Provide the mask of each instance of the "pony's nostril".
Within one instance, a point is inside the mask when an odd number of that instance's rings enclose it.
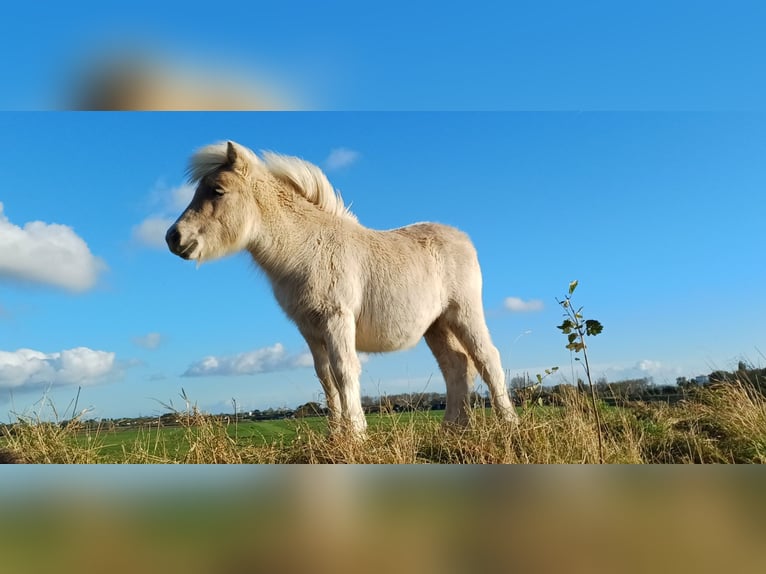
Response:
[[[170,227],[166,233],[165,239],[167,244],[171,251],[176,252],[180,243],[180,233],[175,225]]]
[[[174,224],[166,233],[165,238],[171,252],[185,259],[189,259],[191,255],[198,246],[198,241],[195,239],[187,240],[185,244],[182,241],[181,233],[180,233]]]

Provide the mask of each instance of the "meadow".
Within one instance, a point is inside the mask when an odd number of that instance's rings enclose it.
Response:
[[[5,458],[13,462],[40,463],[378,463],[598,463],[603,455],[604,463],[763,463],[766,459],[766,401],[760,391],[746,380],[738,379],[698,389],[678,404],[636,401],[613,407],[599,401],[595,414],[589,396],[572,388],[560,406],[527,405],[519,409],[520,423],[517,428],[495,418],[489,409],[473,409],[468,429],[443,427],[441,410],[368,415],[369,431],[363,441],[329,435],[325,417],[310,417],[267,421],[232,422],[224,417],[205,415],[192,406],[178,414],[178,426],[148,426],[132,429],[83,426],[76,418],[61,425],[25,419],[3,428],[0,443]]]

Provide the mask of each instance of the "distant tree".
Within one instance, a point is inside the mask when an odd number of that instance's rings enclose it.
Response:
[[[446,395],[441,393],[434,393],[432,397],[429,405],[432,410],[438,410],[446,408]]]
[[[394,408],[394,403],[393,399],[389,396],[385,396],[380,398],[380,413],[389,413],[393,412]]]
[[[321,405],[317,402],[312,402],[307,403],[300,406],[295,410],[294,415],[297,418],[316,416],[323,415],[323,409]]]
[[[677,386],[680,390],[685,391],[696,389],[699,385],[695,379],[696,378],[678,377],[676,381]]]
[[[721,383],[730,381],[734,377],[730,372],[720,370],[716,370],[709,374],[708,377],[710,383]]]
[[[528,373],[523,374],[525,375],[518,375],[511,377],[509,382],[512,389],[522,389],[531,385]]]
[[[737,371],[740,372],[744,372],[742,373],[749,371],[754,370],[753,366],[749,364],[745,361],[741,359],[738,363]]]

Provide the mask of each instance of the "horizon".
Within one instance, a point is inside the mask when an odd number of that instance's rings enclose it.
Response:
[[[655,384],[675,384],[675,379],[731,369],[741,359],[758,366],[763,356],[758,321],[766,309],[759,291],[765,271],[752,261],[761,196],[766,180],[762,159],[766,143],[765,117],[759,113],[495,112],[106,113],[100,114],[5,112],[0,120],[7,183],[0,216],[0,335],[0,412],[6,418],[32,410],[47,386],[57,410],[69,405],[81,385],[80,406],[94,408],[92,417],[113,418],[162,413],[161,402],[176,401],[181,389],[205,411],[216,412],[234,399],[247,410],[298,406],[322,395],[302,337],[279,309],[266,279],[243,254],[197,267],[170,254],[162,239],[166,227],[183,211],[192,191],[183,174],[194,149],[228,138],[250,148],[301,157],[321,167],[362,225],[382,230],[420,221],[439,221],[466,231],[477,248],[484,278],[484,305],[490,331],[510,377],[560,367],[546,385],[573,376],[556,298],[563,298],[571,280],[580,281],[573,302],[604,325],[604,333],[588,342],[594,380],[652,377]],[[361,379],[362,395],[445,391],[435,360],[422,341],[413,350],[365,357]]]

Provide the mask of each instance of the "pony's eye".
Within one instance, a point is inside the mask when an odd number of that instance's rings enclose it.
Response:
[[[214,188],[213,191],[215,195],[219,196],[223,196],[225,192],[224,191],[223,189],[219,188]]]

